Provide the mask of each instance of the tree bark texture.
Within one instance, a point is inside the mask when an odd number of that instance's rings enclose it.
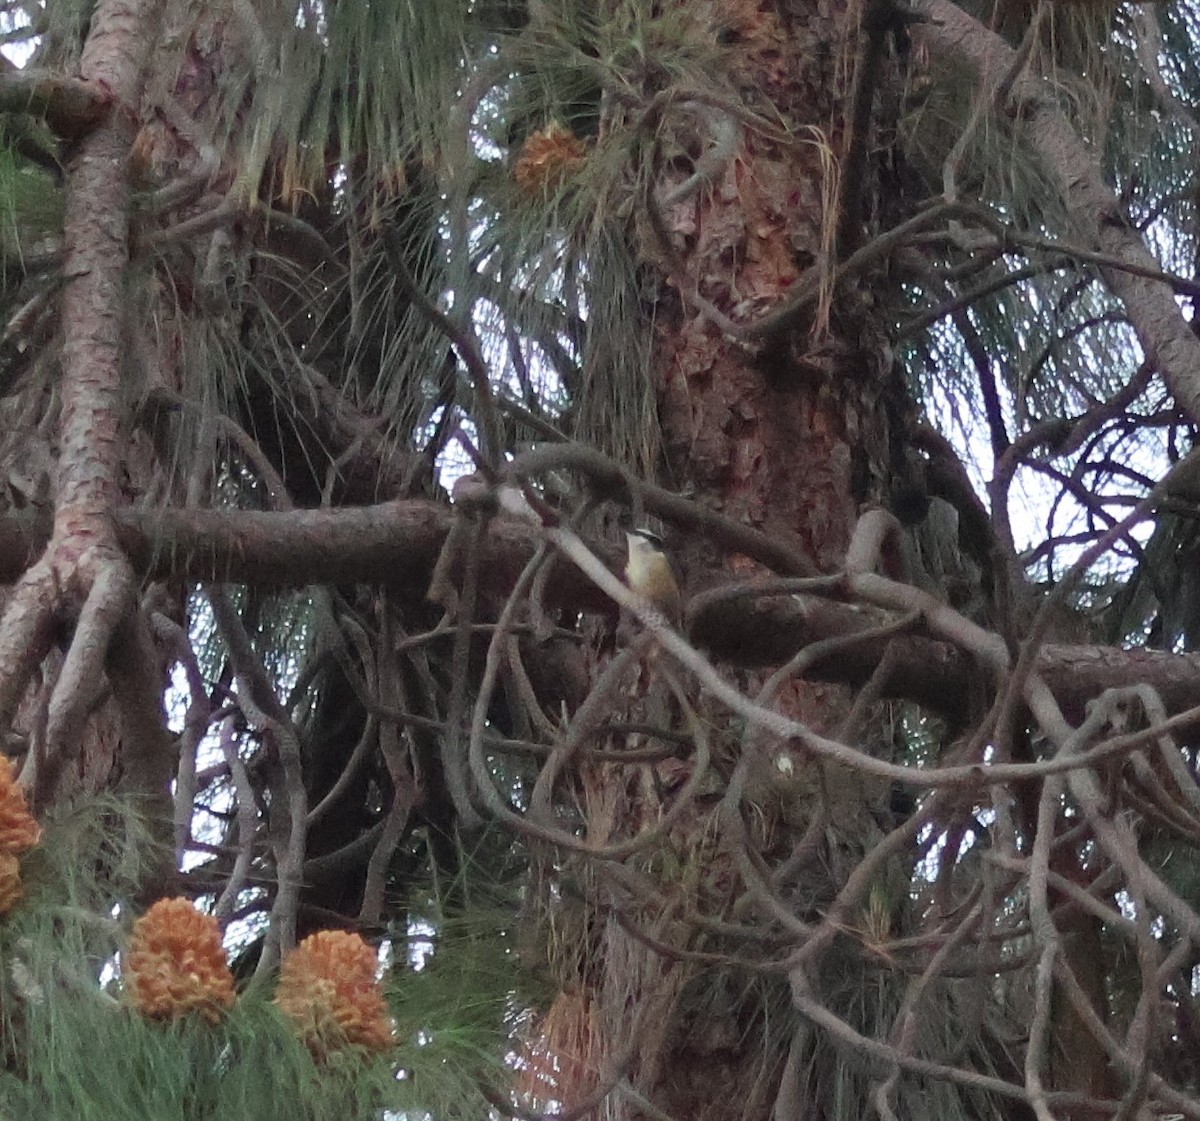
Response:
[[[121,499],[117,478],[124,461],[128,422],[122,411],[123,339],[129,235],[127,159],[136,129],[142,66],[156,33],[159,0],[107,0],[95,9],[80,63],[80,79],[112,103],[107,115],[75,143],[66,168],[67,197],[64,230],[59,445],[53,530],[44,555],[22,576],[0,622],[0,713],[9,718],[35,668],[50,650],[55,616],[79,620],[49,701],[44,750],[36,761],[35,797],[42,804],[54,798],[64,769],[77,757],[88,713],[107,659],[111,637],[133,612],[136,599],[132,568],[117,539],[113,514]],[[135,752],[157,772],[146,776],[149,788],[164,791],[170,765],[160,700],[142,700],[151,710],[127,715],[152,738]],[[138,658],[137,683],[161,688],[161,671]],[[118,677],[129,667],[117,666]]]
[[[837,158],[846,143],[847,66],[857,34],[857,12],[842,3],[769,4],[735,2],[715,5],[710,18],[733,39],[728,61],[734,85],[769,118],[785,123],[786,141],[746,128],[710,186],[682,195],[684,175],[666,176],[658,191],[665,203],[642,249],[663,276],[653,366],[663,441],[662,483],[737,521],[796,542],[801,556],[816,571],[835,571],[843,561],[860,506],[884,498],[890,478],[887,391],[892,371],[884,336],[864,307],[840,299],[810,334],[786,334],[758,355],[725,326],[784,303],[805,269],[831,262]],[[615,913],[602,922],[599,974],[586,1004],[606,1040],[609,1064],[631,1036],[639,1042],[628,1069],[631,1084],[671,1115],[709,1121],[766,1116],[776,1103],[788,1040],[771,1034],[755,1001],[739,999],[734,982],[720,971],[698,969],[646,944]],[[654,821],[665,807],[655,782],[614,789],[601,773],[589,786],[592,827],[603,837],[605,821]],[[712,815],[697,809],[671,831],[673,843],[708,891],[736,881],[729,854],[706,842]],[[788,685],[776,703],[817,730],[830,731],[846,713],[848,700],[841,689],[807,682]],[[883,790],[830,768],[824,775],[846,832],[863,841],[869,809]],[[725,569],[703,545],[688,545],[679,558],[685,581],[694,589],[717,579],[753,575],[758,567],[744,555]],[[788,831],[770,789],[754,797],[774,830]],[[705,136],[698,122],[720,121],[720,111],[696,116],[695,148],[720,147],[720,136]],[[617,1095],[616,1118],[642,1117],[635,1100]],[[763,679],[752,672],[738,681],[753,694]],[[599,877],[598,909],[613,887]],[[790,806],[791,821],[805,822],[803,806]]]

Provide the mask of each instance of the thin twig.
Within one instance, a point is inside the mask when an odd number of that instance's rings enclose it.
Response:
[[[232,601],[223,589],[211,588],[206,592],[215,618],[228,647],[238,687],[238,701],[248,723],[267,738],[278,755],[283,781],[272,802],[272,832],[278,888],[270,911],[270,924],[255,974],[264,975],[277,965],[281,955],[294,947],[307,837],[307,793],[304,785],[300,741],[294,726],[279,702]]]

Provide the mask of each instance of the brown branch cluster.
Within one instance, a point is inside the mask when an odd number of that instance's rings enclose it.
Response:
[[[807,627],[753,695],[734,687],[720,665],[629,591],[564,518],[526,500],[533,473],[518,463],[493,485],[476,478],[456,489],[456,517],[488,527],[481,537],[468,530],[442,559],[450,585],[462,587],[475,557],[479,586],[415,628],[414,589],[431,574],[450,527],[432,533],[421,568],[410,565],[377,601],[320,600],[324,640],[284,704],[270,699],[265,667],[227,606],[214,613],[235,657],[238,691],[207,708],[207,722],[232,736],[223,762],[188,779],[195,797],[223,783],[236,793],[228,844],[215,846],[193,881],[265,886],[252,908],[270,910],[287,939],[322,910],[330,883],[356,882],[360,922],[378,922],[381,894],[412,831],[447,814],[462,824],[472,815],[498,820],[535,847],[596,868],[621,929],[663,961],[754,972],[786,982],[794,1006],[821,1038],[856,1052],[873,1076],[876,1109],[893,1116],[904,1080],[936,1079],[1048,1113],[1084,1109],[1106,1115],[1144,1107],[1196,1116],[1200,1103],[1168,1059],[1188,1006],[1200,915],[1162,875],[1155,853],[1165,846],[1200,844],[1200,790],[1189,736],[1199,714],[1193,705],[1169,711],[1159,690],[1144,682],[1114,687],[1069,671],[1086,658],[1040,645],[1043,620],[1035,618],[1021,652],[936,598],[880,571],[900,525],[879,510],[863,516],[842,571],[826,576],[785,577],[718,589],[691,606],[693,629],[711,607],[803,596]],[[973,705],[954,706],[954,728],[931,724],[936,747],[919,759],[861,736],[875,707],[901,690],[913,651],[983,668],[989,691]],[[965,1054],[935,1043],[928,1026],[953,985],[990,993],[1000,984],[1028,1028],[1009,1065],[995,1062],[998,1037]],[[340,769],[317,787],[288,761],[311,753],[320,730],[304,716],[308,689],[334,671],[365,717]],[[615,655],[588,686],[573,628],[557,627],[558,611],[585,603],[583,584],[627,615]],[[1128,946],[1142,993],[1128,1016],[1113,1013],[1077,950],[1089,922]],[[600,824],[582,796],[598,773],[652,776],[662,809],[648,820]],[[819,731],[787,714],[786,690],[823,672],[857,679],[857,701],[835,732]],[[898,986],[901,997],[883,1028],[865,1033],[824,981],[847,961]],[[829,879],[829,849],[851,788],[884,793],[868,842]],[[1063,1016],[1072,1018],[1111,1081],[1080,1090],[1048,1044]],[[647,870],[646,856],[667,848],[684,860],[698,828],[711,837],[690,891],[678,896]],[[321,832],[365,780],[383,792],[384,811],[332,848]],[[783,848],[760,824],[776,812],[787,816],[794,840]],[[856,625],[817,629],[815,605],[859,618]],[[436,679],[452,673],[473,681],[456,705]],[[516,576],[494,583],[507,538]],[[1144,511],[1138,509],[1096,546],[1103,551]],[[522,799],[497,775],[523,772]],[[938,704],[918,696],[907,701],[930,714]]]
[[[1160,875],[1152,852],[1161,843],[1200,844],[1200,788],[1194,763],[1175,732],[1195,719],[1194,710],[1173,721],[1153,687],[1103,689],[1073,724],[1038,669],[1039,619],[1015,662],[1003,641],[924,593],[876,573],[886,538],[899,525],[876,512],[862,519],[837,590],[843,598],[881,610],[890,622],[805,646],[752,697],[738,691],[649,605],[625,588],[571,530],[542,523],[543,538],[640,622],[644,637],[611,662],[565,729],[554,734],[526,812],[513,805],[483,764],[488,694],[512,667],[505,640],[545,555],[535,555],[516,586],[492,634],[472,732],[471,757],[477,798],[511,828],[543,844],[603,862],[626,927],[667,960],[738,966],[787,976],[796,1010],[878,1072],[874,1102],[882,1116],[895,1116],[895,1090],[901,1077],[934,1078],[1023,1102],[1041,1117],[1076,1108],[1123,1116],[1144,1108],[1196,1115],[1200,1102],[1189,1083],[1165,1076],[1164,1045],[1188,1007],[1200,914]],[[824,659],[919,630],[967,654],[992,677],[994,701],[940,759],[898,761],[850,741],[866,707],[882,695],[895,662],[882,658],[836,738],[789,718],[773,703],[782,687]],[[633,667],[646,665],[646,641],[659,653],[650,663],[675,699],[686,747],[659,760],[681,775],[657,819],[624,835],[589,836],[587,819],[572,824],[549,812],[552,791],[613,733],[599,715],[619,703]],[[937,1014],[936,991],[971,978],[986,988],[1004,975],[1033,974],[1023,1059],[1005,1072],[985,1073],[948,1050],[929,1047],[922,1019]],[[627,862],[635,853],[682,840],[710,770],[718,770],[719,709],[744,720],[738,763],[720,782],[718,865],[731,858],[741,884],[732,893],[696,890],[685,905]],[[819,862],[822,846],[812,843],[836,816],[836,795],[826,783],[796,784],[798,773],[884,778],[916,794],[842,877],[819,908],[798,909],[793,885]],[[887,1033],[865,1036],[821,991],[832,960],[846,955],[848,939],[864,968],[895,976],[905,993]],[[1129,1017],[1112,1016],[1104,987],[1095,989],[1076,944],[1081,922],[1094,921],[1126,943],[1138,966],[1142,994]],[[1078,1090],[1048,1049],[1053,1019],[1077,1017],[1087,1045],[1113,1073],[1110,1093]],[[775,856],[748,822],[772,778],[784,797],[801,801],[809,823],[792,852]],[[541,519],[516,488],[499,492],[501,507],[536,524]],[[921,872],[897,893],[887,874],[896,863]],[[1030,742],[1043,744],[1037,758],[1027,758]],[[720,899],[738,899],[732,916]]]

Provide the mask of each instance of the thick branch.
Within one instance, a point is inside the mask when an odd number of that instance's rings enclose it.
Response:
[[[62,138],[75,139],[85,135],[104,119],[113,104],[112,95],[100,85],[77,78],[66,78],[40,71],[14,70],[0,74],[0,112],[23,113],[43,117],[53,132]]]
[[[117,511],[119,540],[143,578],[278,586],[356,582],[397,587],[414,596],[423,596],[455,514],[451,507],[431,501],[415,500],[336,510],[272,512],[192,510]],[[725,587],[694,598],[689,608],[691,637],[721,661],[747,666],[780,665],[809,642],[857,633],[880,623],[879,613],[813,596],[732,594]],[[1200,655],[1088,645],[1046,645],[1036,668],[1067,710],[1076,709],[1105,688],[1145,683],[1157,689],[1170,713],[1181,711],[1200,701]],[[920,637],[893,638],[895,663],[888,679],[888,695],[911,698],[951,717],[963,716],[973,667],[968,659],[947,644]],[[482,562],[482,587],[487,595],[506,596],[537,545],[537,530],[510,519],[492,520]],[[10,514],[0,518],[0,580],[17,580],[49,530],[48,522]],[[580,611],[615,613],[614,605],[568,565],[554,565],[546,585],[546,604]],[[867,645],[841,652],[836,659],[811,667],[814,678],[860,686],[870,678],[883,651]],[[619,561],[615,552],[608,559],[615,569]]]

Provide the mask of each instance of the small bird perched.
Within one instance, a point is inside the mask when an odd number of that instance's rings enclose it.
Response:
[[[625,573],[626,583],[632,591],[647,600],[663,614],[671,626],[679,628],[682,618],[682,597],[662,540],[649,529],[639,528],[626,532],[628,551]]]

